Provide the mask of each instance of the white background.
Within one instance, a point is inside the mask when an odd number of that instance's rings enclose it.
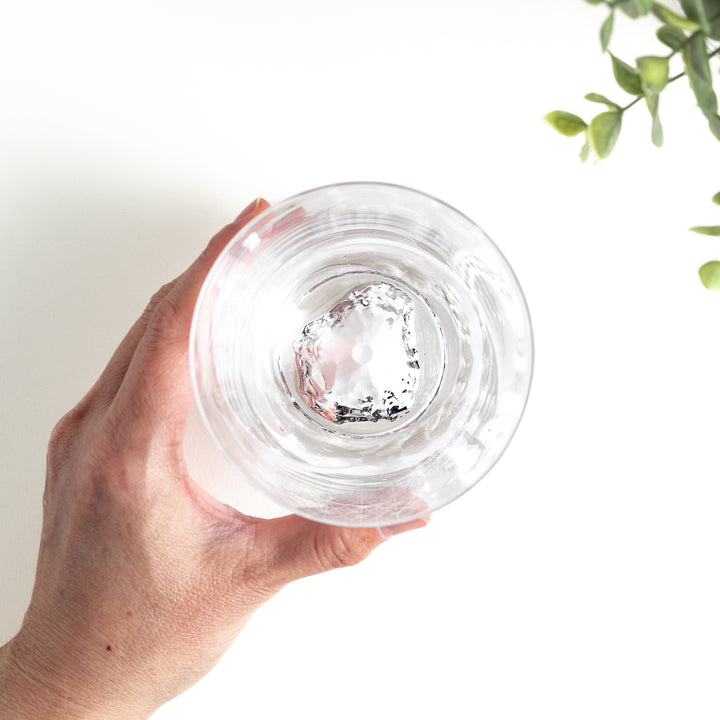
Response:
[[[86,391],[154,290],[187,266],[211,235],[259,194],[273,201],[323,183],[364,179],[406,184],[438,196],[472,217],[496,240],[518,274],[530,306],[536,337],[535,377],[527,413],[509,450],[484,481],[456,503],[436,513],[430,527],[389,541],[361,566],[298,582],[262,608],[212,674],[157,713],[157,718],[481,718],[485,720],[608,718],[717,718],[720,714],[720,460],[720,295],[702,289],[696,267],[720,255],[720,241],[689,234],[689,225],[720,223],[720,210],[709,199],[720,187],[718,152],[684,80],[669,88],[661,104],[667,140],[662,151],[650,145],[649,115],[641,104],[629,112],[614,156],[597,165],[577,161],[581,140],[558,137],[541,118],[558,107],[589,116],[602,109],[581,99],[590,90],[628,100],[613,84],[608,57],[601,56],[596,35],[606,11],[576,0],[445,1],[133,0],[117,3],[39,1],[6,5],[0,33],[0,338],[0,643],[17,631],[30,596],[40,527],[45,445],[53,424]],[[614,50],[626,59],[657,50],[651,22],[617,20]]]

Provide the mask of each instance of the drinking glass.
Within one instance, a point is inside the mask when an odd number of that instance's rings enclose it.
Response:
[[[313,188],[269,208],[240,230],[214,264],[199,295],[192,326],[190,360],[196,402],[207,429],[238,474],[287,510],[317,521],[343,526],[381,526],[405,522],[433,511],[462,495],[490,470],[509,443],[525,407],[532,375],[533,345],[529,312],[517,279],[499,249],[474,222],[444,202],[414,189],[382,183],[354,182]]]

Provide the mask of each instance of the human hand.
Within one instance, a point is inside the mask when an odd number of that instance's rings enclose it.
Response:
[[[269,206],[258,199],[216,235],[190,269],[156,293],[140,319],[136,322],[89,393],[56,425],[49,444],[42,533],[35,584],[30,606],[19,634],[0,650],[0,716],[9,719],[147,718],[163,703],[185,690],[213,667],[257,608],[287,583],[305,576],[359,562],[390,535],[425,525],[427,518],[386,529],[331,527],[293,516],[264,520],[244,515],[208,496],[189,478],[183,455],[184,424],[193,401],[188,364],[188,337],[195,301],[203,280],[221,250],[246,222]]]

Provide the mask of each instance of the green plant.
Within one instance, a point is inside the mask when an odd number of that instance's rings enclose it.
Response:
[[[720,40],[720,0],[680,0],[677,12],[660,3],[649,0],[584,0],[590,4],[607,6],[609,12],[599,30],[602,51],[609,54],[615,79],[619,87],[633,98],[625,104],[617,103],[598,93],[589,93],[585,97],[588,101],[605,105],[607,109],[594,116],[588,124],[577,115],[563,111],[549,112],[544,119],[561,134],[572,137],[584,133],[585,142],[579,155],[583,162],[593,153],[599,160],[610,155],[620,135],[624,113],[644,99],[651,117],[651,140],[658,148],[663,142],[663,131],[659,113],[660,96],[669,85],[682,77],[687,77],[699,108],[707,120],[711,133],[720,141],[720,119],[717,96],[714,89],[711,62],[720,52],[720,47],[712,47],[713,41]],[[609,52],[617,10],[634,19],[652,14],[662,22],[656,33],[657,39],[669,50],[668,54],[638,57],[632,66]],[[700,280],[707,288],[720,291],[720,261],[710,261],[699,269]],[[705,235],[720,236],[720,225],[714,226],[695,226],[690,230]],[[670,67],[675,58],[681,59],[682,71],[671,76]],[[720,192],[712,200],[720,205]]]

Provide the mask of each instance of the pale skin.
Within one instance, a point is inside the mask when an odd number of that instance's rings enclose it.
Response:
[[[182,449],[186,418],[193,402],[188,365],[188,338],[194,304],[203,281],[215,258],[242,226],[269,206],[265,200],[256,200],[213,238],[203,254],[179,277],[159,290],[121,343],[99,379],[83,399],[56,426],[49,441],[42,533],[33,595],[20,632],[0,650],[0,717],[9,720],[141,719],[150,717],[157,708],[195,683],[217,663],[256,609],[289,582],[320,572],[356,564],[392,535],[426,525],[428,517],[390,528],[340,528],[319,524],[294,515],[267,520],[247,516],[209,497],[188,475]]]

